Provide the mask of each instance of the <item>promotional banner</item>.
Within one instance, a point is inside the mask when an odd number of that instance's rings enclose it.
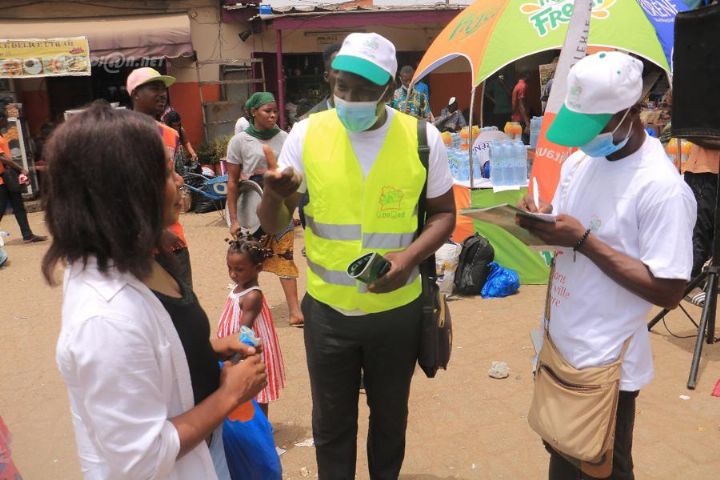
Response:
[[[549,142],[546,137],[546,133],[550,125],[554,120],[563,104],[567,88],[567,77],[571,67],[585,56],[590,32],[590,24],[593,0],[576,0],[572,14],[569,20],[566,39],[561,51],[553,82],[553,87],[550,94],[544,116],[539,139],[536,148],[531,175],[530,187],[531,193],[535,182],[531,179],[536,179],[541,199],[547,202],[551,201],[558,183],[562,164],[572,152],[571,148],[560,146]]]
[[[689,10],[688,6],[680,0],[638,0],[640,4],[656,31],[657,36],[662,46],[668,62],[672,66],[672,52],[674,44],[674,24],[677,13]]]
[[[72,37],[70,38],[32,39],[0,39],[0,78],[27,78],[61,76],[91,76],[91,67],[87,37]]]

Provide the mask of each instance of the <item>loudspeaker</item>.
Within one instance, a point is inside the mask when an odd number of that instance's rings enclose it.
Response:
[[[675,41],[673,57],[673,80],[672,133],[674,137],[685,138],[707,148],[720,149],[720,61],[720,4],[680,13],[675,18]]]

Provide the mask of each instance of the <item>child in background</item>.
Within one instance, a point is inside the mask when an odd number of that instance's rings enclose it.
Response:
[[[1,416],[0,419],[0,480],[23,480],[16,468],[11,457],[10,447],[10,434],[7,427],[4,423]]]
[[[238,335],[242,326],[252,328],[256,335],[261,340],[263,359],[266,365],[268,381],[267,387],[258,394],[256,400],[263,412],[268,416],[268,403],[278,399],[280,391],[285,385],[284,363],[270,310],[258,284],[258,276],[264,260],[272,256],[272,251],[261,247],[261,244],[250,237],[239,237],[239,239],[228,241],[227,263],[229,276],[236,286],[229,294],[218,325],[218,338],[230,335]]]

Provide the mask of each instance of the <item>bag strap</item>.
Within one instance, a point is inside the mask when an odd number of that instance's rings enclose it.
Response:
[[[549,338],[549,325],[551,313],[551,295],[552,283],[555,267],[555,259],[554,255],[551,261],[550,270],[547,287],[545,303],[544,316],[543,322],[545,331]]]
[[[429,163],[430,149],[427,139],[427,121],[418,118],[417,125],[418,154],[421,162],[426,171],[425,179],[418,203],[418,226],[416,238],[421,235],[426,224],[427,210],[427,190],[429,171]],[[432,278],[436,277],[435,256],[433,253],[419,265],[421,275]]]

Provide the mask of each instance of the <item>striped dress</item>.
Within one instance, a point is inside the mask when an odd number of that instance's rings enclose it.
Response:
[[[285,387],[285,380],[284,363],[273,321],[271,312],[263,294],[261,311],[256,318],[252,328],[258,338],[262,341],[263,349],[263,359],[266,365],[268,385],[256,397],[257,403],[267,403],[277,400],[281,389]],[[229,294],[218,325],[218,337],[221,338],[230,335],[239,334],[243,313],[241,307],[242,297],[253,290],[261,290],[256,286],[235,294],[234,288]]]

